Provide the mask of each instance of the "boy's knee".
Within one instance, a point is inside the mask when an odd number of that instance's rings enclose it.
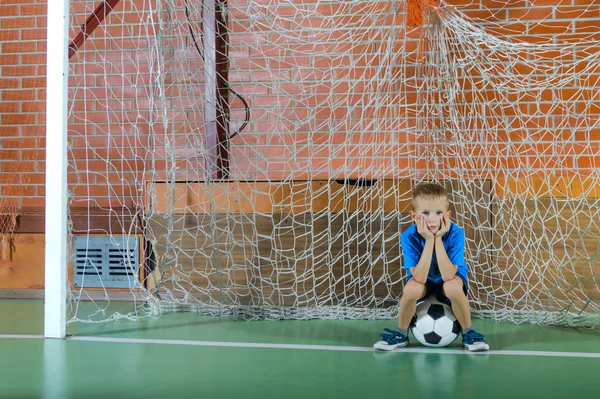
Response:
[[[458,297],[464,295],[463,288],[463,283],[460,277],[456,276],[452,279],[444,282],[443,287],[444,294],[450,299]]]
[[[416,300],[420,299],[424,295],[425,291],[425,285],[417,282],[415,280],[411,280],[405,285],[404,289],[403,294],[407,299]]]

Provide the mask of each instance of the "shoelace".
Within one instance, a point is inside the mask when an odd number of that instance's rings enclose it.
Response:
[[[380,334],[381,339],[389,343],[398,337],[402,337],[402,334],[400,334],[396,331],[391,330],[387,328],[384,328],[384,333]]]
[[[474,331],[470,331],[472,332],[467,333],[465,337],[473,342],[483,342],[484,340],[484,336],[481,334]]]

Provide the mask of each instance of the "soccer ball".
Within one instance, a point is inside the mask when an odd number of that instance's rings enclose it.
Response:
[[[429,297],[417,305],[416,320],[411,332],[419,342],[426,346],[435,347],[442,347],[450,345],[457,338],[461,328],[452,311],[451,307],[438,301],[433,297]]]

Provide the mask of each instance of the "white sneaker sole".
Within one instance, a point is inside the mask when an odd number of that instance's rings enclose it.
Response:
[[[463,347],[467,349],[471,352],[480,352],[487,351],[489,350],[489,346],[487,343],[483,342],[477,342],[473,344],[464,344],[463,342]]]
[[[408,340],[404,342],[399,344],[391,345],[388,344],[384,341],[380,341],[374,344],[373,348],[380,351],[393,351],[394,349],[404,347],[408,345]]]

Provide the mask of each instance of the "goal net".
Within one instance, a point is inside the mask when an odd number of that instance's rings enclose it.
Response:
[[[400,234],[413,223],[408,215],[412,186],[422,181],[438,181],[450,190],[453,221],[465,230],[470,304],[475,314],[504,321],[599,327],[600,164],[600,33],[592,17],[593,6],[572,7],[562,20],[558,6],[545,18],[500,2],[497,10],[479,10],[478,2],[457,8],[443,3],[424,6],[422,26],[407,26],[405,1],[319,1],[231,0],[210,11],[200,0],[119,1],[71,58],[69,124],[70,229],[73,243],[71,321],[98,321],[112,318],[153,316],[187,309],[206,314],[232,314],[251,319],[394,318],[404,282]],[[73,37],[97,5],[95,1],[73,2],[71,13]],[[226,47],[209,41],[211,14],[226,34]],[[215,121],[225,136],[218,152],[209,143]],[[115,260],[97,255],[109,247],[128,255]],[[223,79],[216,101],[207,94]]]

